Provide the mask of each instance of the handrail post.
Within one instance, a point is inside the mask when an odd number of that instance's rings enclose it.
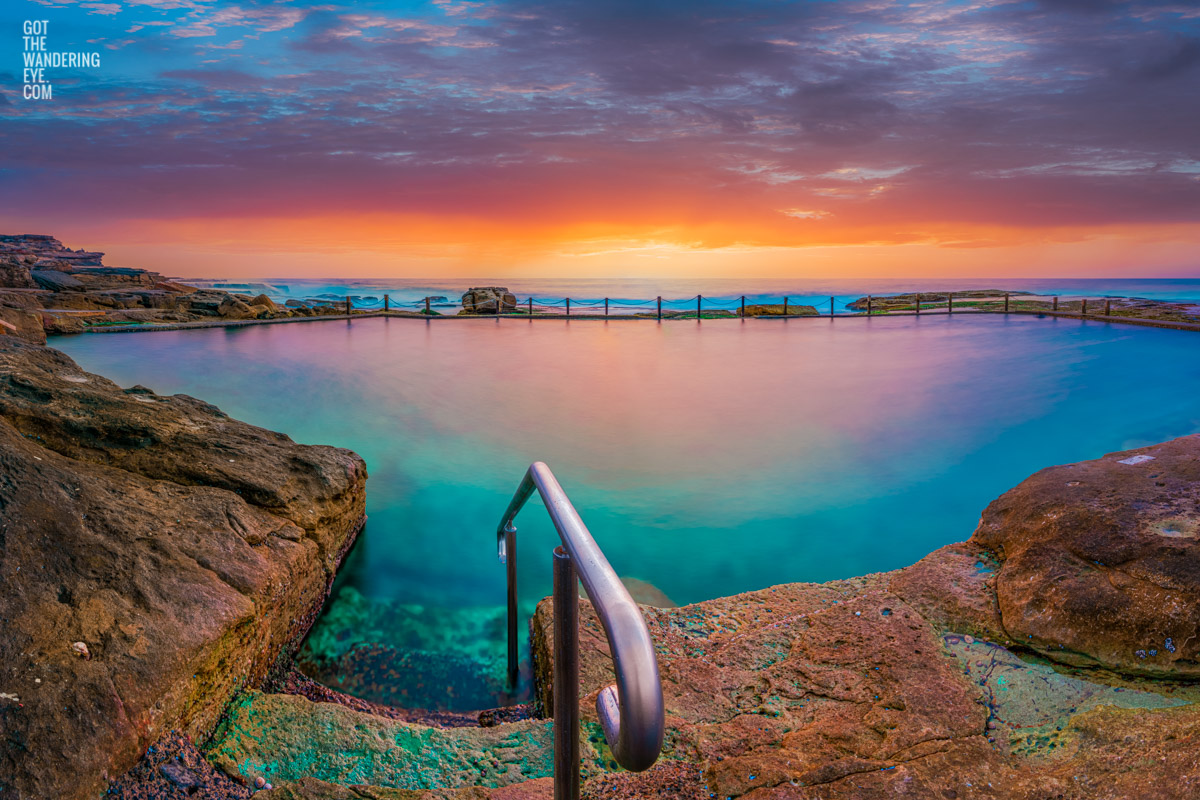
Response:
[[[519,674],[517,641],[518,637],[517,574],[515,526],[511,522],[505,526],[503,542],[503,558],[506,567],[507,589],[507,673],[509,689],[516,689]]]
[[[579,654],[578,631],[578,580],[571,558],[561,545],[554,549],[553,587],[554,647],[553,674],[554,796],[555,800],[578,800],[580,792],[579,727]]]
[[[657,319],[660,323],[662,319],[662,300],[661,296],[657,296]]]
[[[507,559],[510,545],[515,556],[514,519],[535,491],[539,494],[560,537],[562,547],[556,552],[553,606],[554,622],[553,702],[555,754],[555,797],[561,800],[577,800],[579,789],[578,589],[576,580],[583,582],[610,647],[616,682],[602,689],[596,699],[596,714],[615,763],[633,772],[644,771],[654,764],[662,751],[665,709],[655,648],[643,614],[617,576],[546,464],[534,461],[517,488],[497,530],[499,557],[509,565],[509,601],[510,671],[515,663],[515,559]]]

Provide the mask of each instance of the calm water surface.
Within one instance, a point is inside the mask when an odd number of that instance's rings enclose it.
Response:
[[[651,322],[367,319],[173,332],[65,337],[52,342],[90,369],[125,385],[143,384],[162,394],[187,393],[214,403],[237,418],[287,433],[299,442],[336,444],[359,451],[369,464],[368,528],[339,580],[347,598],[446,609],[500,606],[505,576],[495,557],[494,528],[526,466],[535,459],[549,462],[619,574],[651,582],[680,604],[790,581],[820,581],[906,566],[941,545],[969,537],[986,503],[1040,468],[1200,431],[1200,338],[1190,333],[1036,317],[924,318]],[[531,602],[549,593],[553,530],[535,501],[521,518],[521,595]]]

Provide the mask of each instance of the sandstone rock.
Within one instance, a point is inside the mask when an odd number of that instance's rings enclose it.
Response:
[[[227,300],[221,303],[218,309],[218,314],[224,318],[233,319],[245,319],[256,315],[247,304],[230,296]]]
[[[278,306],[265,294],[260,294],[252,299],[249,304],[252,307],[258,306],[266,308],[269,312],[275,312],[278,310]]]
[[[41,319],[46,335],[58,335],[83,333],[86,329],[86,321],[92,315],[65,313],[60,314],[49,312],[41,312]],[[97,314],[98,317],[103,317],[103,314]]]
[[[1100,459],[1042,470],[989,505],[971,541],[995,553],[1000,565],[995,584],[1003,626],[1012,638],[1056,660],[1070,664],[1101,666],[1131,674],[1200,677],[1200,474],[1200,436],[1188,436],[1155,446],[1108,455]]]
[[[874,296],[871,300],[872,310],[886,310],[914,306],[917,298],[917,292],[883,296]],[[955,301],[973,299],[1000,299],[1007,293],[1013,297],[1032,295],[1026,291],[1008,291],[996,289],[982,289],[980,290],[952,291]],[[920,292],[921,304],[938,302],[945,303],[950,293],[946,291]],[[862,297],[847,305],[850,310],[866,311],[868,298]]]
[[[135,296],[140,300],[140,306],[149,309],[161,309],[172,310],[178,307],[179,303],[178,297],[176,293],[158,290],[159,291],[152,291],[142,292]]]
[[[552,774],[552,728],[548,722],[528,720],[489,728],[471,727],[440,729],[369,715],[333,703],[316,703],[291,695],[248,692],[233,705],[208,751],[209,759],[232,776],[243,779],[261,773],[281,782],[313,778],[341,785],[370,784],[400,789],[451,789],[473,786],[502,786]],[[600,769],[598,755],[584,739],[580,749],[589,771]]]
[[[36,291],[0,291],[0,306],[5,306],[35,310],[42,309],[42,304],[39,298],[46,293],[38,290]]]
[[[42,305],[48,309],[79,310],[101,310],[115,308],[117,304],[110,295],[84,292],[63,292],[61,293],[49,293],[41,297]]]
[[[44,344],[46,340],[46,333],[44,329],[40,313],[23,308],[14,308],[0,305],[0,335],[16,337],[35,344]]]
[[[163,280],[165,281],[159,281],[153,284],[153,288],[157,290],[169,292],[176,294],[190,294],[199,291],[194,287],[190,286],[173,281]]]
[[[645,614],[658,652],[667,712],[664,754],[650,773],[595,776],[584,787],[586,797],[647,797],[842,800],[895,797],[1020,799],[1073,798],[1188,797],[1200,760],[1193,738],[1200,734],[1200,711],[1195,690],[1163,688],[1178,698],[1106,686],[1057,673],[1044,663],[1031,665],[1004,648],[965,636],[939,634],[910,604],[889,589],[899,572],[822,585],[796,584]],[[976,605],[962,600],[975,589],[961,582],[960,566],[972,551],[961,546],[901,581],[908,592],[943,616],[965,607],[970,618],[978,618]],[[610,653],[590,604],[581,605],[581,715],[593,720],[595,692],[612,681]],[[549,601],[543,601],[533,625],[539,697],[551,667]],[[959,600],[930,605],[939,575],[958,581]],[[644,782],[659,769],[674,769],[677,779],[665,792],[648,791]],[[681,764],[689,762],[704,771],[700,780]]]
[[[886,575],[888,589],[906,601],[939,632],[955,632],[977,636],[997,643],[1010,644],[1011,640],[1002,622],[995,594],[997,564],[990,553],[974,542],[951,544],[932,553],[913,565]]]
[[[30,266],[25,263],[24,259],[10,256],[0,256],[0,287],[28,289],[40,288],[30,275]]]
[[[463,312],[470,314],[489,314],[508,313],[516,311],[516,297],[504,287],[478,287],[469,289],[462,297]]]
[[[35,283],[42,288],[57,292],[68,291],[82,291],[86,288],[84,284],[74,276],[61,271],[49,270],[34,270],[29,274]]]
[[[760,316],[780,316],[785,314],[785,310],[783,304],[757,304],[745,306],[745,316],[749,317]],[[789,303],[786,309],[786,315],[817,316],[819,312],[812,305],[802,305]]]
[[[362,785],[346,787],[311,778],[304,778],[256,796],[262,800],[487,800],[491,797],[498,797],[482,787],[470,787],[458,789],[428,790],[414,790]],[[551,800],[552,794],[545,795],[546,800]]]
[[[148,745],[173,726],[199,739],[211,731],[230,696],[240,688],[259,684],[280,658],[292,653],[322,604],[333,572],[362,521],[365,468],[349,451],[296,445],[286,437],[232,420],[212,406],[184,396],[160,397],[141,387],[123,391],[106,379],[85,373],[59,352],[0,336],[0,488],[0,607],[6,634],[0,638],[0,690],[20,696],[20,705],[0,699],[0,785],[14,797],[92,798],[139,758]],[[80,658],[74,643],[83,642],[91,659]]]
[[[223,303],[233,302],[231,296],[224,292],[204,289],[200,289],[181,299],[181,304],[185,304],[188,309],[193,313],[210,316],[219,316],[221,307]]]

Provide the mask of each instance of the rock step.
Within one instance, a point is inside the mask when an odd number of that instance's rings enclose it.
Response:
[[[484,728],[437,728],[363,713],[334,703],[316,703],[295,695],[248,692],[234,704],[209,746],[207,756],[217,767],[242,784],[252,785],[258,776],[275,785],[308,777],[342,786],[366,785],[412,790],[506,786],[552,775],[552,721],[527,720]],[[583,732],[581,747],[585,776],[601,772],[611,763],[599,729],[593,726]]]
[[[369,702],[409,709],[426,709],[432,711],[476,711],[523,702],[527,693],[523,686],[513,693],[507,686],[506,657],[506,612],[503,606],[448,608],[367,597],[350,585],[338,588],[309,634],[296,661],[300,671],[321,684]],[[520,609],[524,619],[533,614],[532,604]]]

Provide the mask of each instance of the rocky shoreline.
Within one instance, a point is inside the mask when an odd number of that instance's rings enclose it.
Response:
[[[287,437],[230,418],[200,399],[117,386],[44,345],[41,311],[3,317],[17,333],[0,339],[0,797],[81,800],[105,795],[122,800],[259,797],[265,800],[549,800],[551,722],[515,706],[478,714],[393,707],[398,698],[424,696],[408,668],[401,648],[370,626],[395,610],[362,601],[347,618],[326,620],[300,650],[365,519],[366,464],[348,449],[297,445]],[[612,680],[607,644],[587,601],[581,607],[584,798],[768,799],[937,798],[1191,798],[1200,783],[1200,434],[1037,473],[987,506],[973,535],[901,570],[822,584],[790,584],[674,608],[664,596],[643,607],[657,647],[667,706],[667,744],[658,765],[637,775],[614,770],[595,722],[594,695]],[[551,708],[552,612],[544,600],[531,621],[537,710]],[[465,649],[501,625],[493,613],[451,618],[430,610],[428,627],[459,626]],[[297,672],[297,663],[311,672],[367,664],[353,698]],[[92,269],[102,254],[64,251],[53,272]]]
[[[366,465],[348,450],[297,445],[285,436],[233,420],[212,406],[184,395],[162,397],[141,386],[124,389],[85,371],[60,352],[10,337],[0,337],[0,612],[6,630],[0,640],[0,786],[6,798],[94,798],[173,729],[200,742],[212,732],[233,696],[289,668],[294,653],[323,603],[334,575],[364,520]]]
[[[48,335],[94,332],[154,331],[377,316],[440,319],[507,317],[551,319],[697,320],[697,311],[677,308],[606,316],[593,304],[576,307],[574,314],[536,307],[529,310],[505,287],[471,287],[463,294],[458,314],[390,308],[348,309],[346,303],[322,297],[278,303],[261,291],[255,295],[217,287],[269,290],[262,284],[226,284],[214,281],[200,281],[208,288],[198,288],[147,270],[104,266],[102,252],[71,250],[53,236],[0,234],[0,333],[43,343]],[[946,313],[951,295],[955,312],[998,312],[1098,319],[1115,322],[1200,331],[1200,304],[1125,297],[1056,299],[1024,293],[990,289],[915,293],[860,298],[846,305],[852,316],[885,316],[893,314]],[[814,305],[761,303],[745,305],[745,318],[820,317]],[[742,309],[702,309],[699,319],[741,319]],[[429,301],[446,301],[445,297],[429,297]]]
[[[363,519],[365,466],[349,451],[296,445],[285,437],[235,421],[200,400],[116,386],[43,346],[4,336],[0,345],[0,570],[3,574],[0,721],[6,745],[0,760],[0,785],[10,797],[114,798],[249,798],[550,798],[547,722],[514,708],[483,715],[403,710],[330,690],[293,671],[294,658]],[[581,637],[587,797],[869,798],[904,791],[919,797],[1043,798],[1189,797],[1200,773],[1200,516],[1200,435],[1043,471],[990,504],[970,541],[943,548],[905,570],[828,583],[786,585],[676,608],[644,607],[659,653],[668,710],[668,745],[659,764],[638,776],[610,769],[590,704],[612,669],[597,621],[584,600]],[[550,604],[541,603],[532,625],[539,708],[550,708]]]
[[[78,333],[110,326],[155,328],[194,323],[223,323],[333,317],[345,314],[345,305],[338,302],[291,300],[281,305],[262,293],[255,296],[216,289],[196,288],[147,270],[104,266],[102,252],[72,251],[51,235],[0,235],[0,332],[14,334],[33,341],[45,341],[45,335]]]

